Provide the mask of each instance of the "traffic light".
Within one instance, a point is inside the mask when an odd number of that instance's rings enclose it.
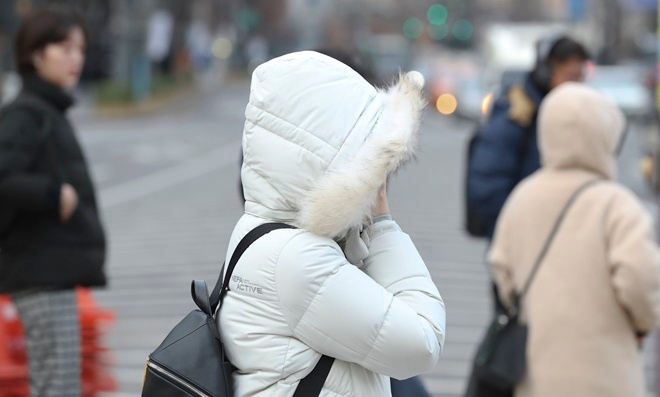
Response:
[[[439,26],[443,25],[447,21],[448,15],[448,11],[446,7],[440,4],[433,4],[428,8],[427,13],[427,18],[430,24],[435,26]]]
[[[452,29],[453,36],[458,40],[463,41],[468,41],[472,37],[473,31],[473,26],[471,22],[465,19],[461,19],[454,22]]]
[[[403,28],[403,32],[406,37],[410,39],[417,39],[423,34],[424,30],[424,23],[417,18],[410,18],[405,21]]]
[[[261,19],[260,15],[258,11],[254,9],[249,7],[245,7],[238,11],[236,15],[237,22],[240,27],[247,31],[251,31],[260,25]]]

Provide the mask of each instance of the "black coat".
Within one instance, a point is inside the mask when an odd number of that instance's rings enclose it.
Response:
[[[94,188],[83,153],[65,112],[73,103],[72,98],[62,90],[34,76],[24,78],[24,88],[15,104],[10,104],[0,118],[0,211],[12,211],[11,221],[0,236],[0,291],[6,292],[37,288],[67,289],[77,286],[103,286],[106,282],[103,268],[106,252],[105,234],[99,217]],[[60,190],[63,183],[70,183],[78,193],[79,205],[69,221],[63,224],[59,218],[59,204]]]

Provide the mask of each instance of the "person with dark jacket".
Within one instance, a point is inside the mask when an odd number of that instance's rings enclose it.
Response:
[[[581,44],[566,36],[559,34],[553,34],[541,40],[538,45],[537,63],[533,71],[527,74],[524,80],[503,88],[501,95],[495,102],[486,123],[481,127],[474,145],[468,166],[468,205],[487,227],[489,240],[492,236],[497,219],[506,199],[520,181],[540,168],[540,158],[537,142],[537,111],[544,98],[551,90],[567,81],[580,82],[584,80],[586,64],[589,58],[587,51]]]
[[[489,241],[492,238],[498,218],[505,202],[518,183],[539,169],[541,164],[537,140],[537,114],[542,102],[549,92],[566,82],[580,82],[584,80],[586,65],[589,55],[586,49],[578,42],[562,34],[554,33],[540,40],[537,45],[537,60],[533,71],[527,74],[523,80],[504,87],[501,96],[495,101],[487,122],[478,131],[468,164],[467,192],[468,206],[486,227]],[[498,392],[478,383],[473,373],[467,384],[466,397],[500,397]],[[492,289],[495,314],[503,313],[506,309],[500,299],[497,285],[493,281]]]
[[[0,112],[0,212],[2,220],[0,233],[0,292],[9,293],[17,309],[24,328],[30,376],[31,397],[76,397],[81,395],[81,353],[78,311],[74,287],[80,286],[105,286],[106,280],[103,267],[106,253],[105,235],[100,219],[93,185],[84,155],[65,112],[75,103],[68,90],[76,85],[83,67],[86,33],[83,22],[76,14],[63,10],[37,10],[25,18],[17,34],[15,44],[17,66],[23,81],[23,89],[18,98]]]

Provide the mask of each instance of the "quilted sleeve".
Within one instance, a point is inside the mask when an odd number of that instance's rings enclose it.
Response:
[[[334,241],[304,233],[291,240],[280,254],[276,275],[276,284],[279,300],[288,323],[296,337],[318,352],[344,361],[356,363],[369,370],[399,379],[405,379],[432,369],[439,359],[444,341],[445,316],[444,305],[422,261],[408,236],[401,232],[394,222],[385,222],[387,227],[395,226],[390,232],[372,236],[371,247],[373,252],[366,262],[365,272],[348,263],[341,250]]]

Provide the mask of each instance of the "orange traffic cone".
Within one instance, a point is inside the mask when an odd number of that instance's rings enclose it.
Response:
[[[16,310],[7,295],[0,295],[0,397],[27,397],[29,392],[28,372],[21,326]]]
[[[108,331],[114,320],[114,314],[109,310],[98,306],[90,290],[86,288],[76,288],[76,295],[78,304],[81,338],[82,366],[82,397],[95,397],[101,392],[113,391],[117,389],[116,381],[109,369],[111,359],[109,350],[102,342],[102,338]],[[7,295],[0,295],[0,397],[27,397],[29,393],[29,378],[23,331],[16,309]]]

